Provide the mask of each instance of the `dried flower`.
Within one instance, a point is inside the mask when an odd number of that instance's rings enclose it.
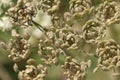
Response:
[[[42,61],[47,64],[57,64],[58,62],[58,55],[59,55],[57,51],[56,53],[56,49],[55,49],[53,44],[52,44],[51,40],[46,39],[45,41],[40,40],[39,46],[39,50],[38,53],[40,56]]]
[[[60,47],[65,49],[68,50],[74,50],[78,49],[79,43],[78,45],[80,38],[79,34],[78,34],[70,29],[73,29],[69,27],[63,27],[65,28],[57,29],[56,32],[56,36],[57,34],[55,42],[56,41],[58,44],[59,42]]]
[[[47,68],[40,64],[36,67],[33,65],[26,65],[26,69],[21,71],[19,71],[18,78],[19,76],[19,80],[44,80],[45,77],[47,73]]]
[[[33,4],[29,2],[25,3],[26,2],[22,0],[18,0],[17,4],[15,5],[17,6],[12,7],[8,10],[7,15],[10,16],[11,20],[11,22],[15,25],[22,25],[27,26],[32,25],[32,20],[34,16],[35,18],[36,12],[36,8],[35,10],[34,4]]]
[[[69,50],[70,51],[74,51],[73,50],[75,51],[79,49],[79,44],[80,36],[76,33],[71,30],[72,29],[68,27],[60,28],[61,29],[57,28],[59,29],[52,27],[50,27],[52,28],[46,31],[46,36],[44,40],[40,40],[39,47],[39,52],[38,52],[40,56],[45,63],[50,64],[55,63],[53,64],[58,64],[59,61],[58,60],[59,55],[68,55]]]
[[[66,56],[66,60],[64,64],[63,66],[62,64],[63,69],[65,70],[64,74],[67,75],[66,80],[86,80],[86,71],[89,66],[90,68],[90,64],[91,64],[89,60],[87,63],[83,62],[81,62],[75,59],[68,56],[67,58]]]
[[[74,21],[82,19],[83,21],[83,17],[86,15],[90,14],[92,12],[93,8],[91,0],[70,0],[69,3],[69,7],[68,11],[67,11],[64,13],[64,17],[65,21],[69,22],[69,24],[73,23]]]
[[[85,14],[87,14],[91,13],[92,9],[93,9],[91,0],[70,0],[69,4],[71,5],[69,7],[70,11],[71,15],[72,13],[72,17],[77,17],[75,18],[80,17],[81,17]]]
[[[120,58],[119,60],[120,56],[120,46],[118,45],[117,44],[114,40],[106,40],[102,41],[99,41],[97,45],[97,47],[96,54],[98,58],[98,67],[102,68],[104,70],[111,70],[109,69],[113,68],[117,67],[118,62],[119,64]]]
[[[10,39],[9,44],[9,56],[7,57],[10,57],[14,62],[18,62],[22,60],[27,58],[29,56],[30,52],[30,45],[28,41],[29,40],[27,40],[18,34],[15,35],[15,33],[12,39]]]
[[[98,21],[96,20],[88,20],[83,27],[83,37],[86,41],[87,42],[89,43],[96,42],[96,40],[101,39],[103,36],[104,38],[106,28],[105,27],[105,26]]]
[[[14,63],[15,63],[13,67],[15,72],[18,72],[18,76],[19,80],[44,80],[47,74],[47,66],[52,66],[53,65],[57,66],[57,65],[62,67],[64,75],[63,78],[66,80],[86,80],[87,78],[86,72],[89,67],[90,67],[91,61],[89,60],[86,62],[75,59],[79,57],[81,59],[89,56],[93,57],[93,55],[98,59],[94,61],[97,61],[97,65],[95,69],[94,68],[94,73],[97,69],[101,68],[103,71],[113,69],[115,73],[114,75],[120,78],[120,46],[113,40],[104,40],[102,39],[107,39],[106,32],[112,31],[111,27],[108,28],[108,26],[117,26],[112,24],[117,24],[120,20],[120,7],[117,1],[109,0],[99,1],[101,4],[96,3],[97,0],[93,3],[92,4],[93,0],[17,0],[17,1],[16,5],[11,5],[9,10],[8,8],[4,10],[2,8],[0,3],[1,10],[0,11],[3,10],[0,14],[2,13],[2,15],[0,16],[3,21],[1,19],[0,23],[0,27],[2,30],[6,30],[6,25],[8,27],[12,26],[4,23],[3,25],[4,17],[2,17],[6,11],[8,9],[7,14],[10,17],[11,21],[14,25],[11,25],[13,26],[24,26],[27,28],[17,28],[15,27],[11,28],[12,34],[11,36],[7,35],[11,38],[7,46],[7,42],[0,42],[0,47],[9,52],[8,57],[10,57]],[[37,22],[41,21],[41,16],[43,15],[45,14],[51,18],[50,23],[50,24],[42,26]],[[33,28],[27,27],[29,26],[33,26],[33,25],[38,28],[41,32],[40,35],[36,29],[33,33]],[[37,50],[39,56],[35,57],[33,55],[35,54],[30,55],[31,52],[36,53]],[[36,59],[40,59],[40,60],[44,65],[41,64],[37,65],[39,61],[38,61],[36,65]],[[23,64],[21,69],[19,65],[21,61],[25,61],[24,66]],[[97,47],[91,50],[91,46]],[[88,53],[90,52],[95,53],[96,50],[96,54],[91,54]],[[45,23],[48,23],[46,22],[47,17],[43,17],[45,18]],[[38,12],[43,10],[42,14]],[[80,54],[78,53],[87,53],[89,54]],[[35,22],[36,20],[37,19],[37,21],[39,17],[39,21]],[[40,14],[40,16],[36,16],[37,14]],[[6,22],[7,19],[5,19],[5,23]],[[14,2],[14,0],[11,1]],[[115,39],[117,39],[116,36]],[[9,30],[8,33],[10,32]],[[5,35],[7,34],[6,32]]]
[[[97,15],[95,15],[98,20],[107,25],[109,25],[120,22],[120,7],[118,3],[114,1],[105,1],[104,3],[100,4],[98,8],[96,9],[95,14]]]
[[[45,12],[50,9],[55,5],[55,0],[41,0],[40,3],[39,7]]]

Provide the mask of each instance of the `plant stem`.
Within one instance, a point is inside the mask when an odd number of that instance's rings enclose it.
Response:
[[[43,26],[34,21],[32,21],[36,28],[37,27],[40,31],[44,32],[44,30]]]

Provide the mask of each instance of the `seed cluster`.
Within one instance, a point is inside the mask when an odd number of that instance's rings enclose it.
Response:
[[[66,76],[66,80],[86,80],[86,71],[87,69],[90,65],[91,64],[90,61],[86,62],[81,62],[75,59],[72,59],[69,55],[67,58],[66,56],[66,60],[64,64],[63,66],[62,64],[63,70],[64,68],[64,73]]]
[[[22,60],[27,58],[29,56],[30,52],[30,45],[28,41],[29,40],[27,40],[21,36],[20,35],[16,35],[15,37],[14,35],[12,39],[10,39],[9,44],[9,52],[10,52],[8,57],[10,57],[14,62],[18,62]]]
[[[44,80],[45,77],[47,72],[47,68],[44,66],[40,64],[37,66],[37,67],[33,65],[26,65],[26,69],[19,72],[18,74],[19,80]]]
[[[79,18],[86,14],[90,14],[92,10],[93,9],[91,0],[70,0],[69,4],[70,4],[69,8],[71,16],[71,17],[75,18]]]
[[[120,68],[120,47],[118,43],[113,40],[112,40],[105,35],[107,35],[109,31],[108,29],[112,27],[113,28],[112,24],[114,24],[119,23],[120,19],[120,7],[118,2],[117,4],[117,1],[106,0],[102,2],[97,6],[93,4],[98,4],[91,2],[94,0],[18,0],[16,5],[12,6],[7,10],[7,14],[10,18],[12,23],[13,23],[14,28],[11,29],[12,34],[11,38],[8,43],[2,42],[4,43],[0,42],[0,46],[4,47],[4,49],[7,49],[8,53],[8,57],[10,57],[15,64],[14,65],[14,69],[17,73],[18,71],[18,76],[19,80],[46,80],[47,75],[49,75],[48,67],[49,67],[53,66],[51,65],[60,66],[63,71],[64,75],[61,77],[63,77],[67,80],[87,80],[87,70],[90,68],[91,62],[89,59],[87,62],[81,61],[84,60],[81,56],[81,55],[90,56],[90,50],[92,50],[92,55],[96,56],[97,60],[97,66],[94,71],[95,71],[99,68],[105,71],[106,70],[110,70],[112,69],[119,73],[117,68]],[[33,18],[34,18],[39,10],[51,17],[51,24],[44,26],[40,25],[37,21],[36,23]],[[30,44],[30,42],[33,38],[32,33],[28,34],[27,33],[25,29],[24,31],[25,28],[21,28],[20,26],[27,26],[26,28],[29,28],[34,25],[36,27],[41,31],[42,31],[43,35],[41,35],[41,38],[33,39],[39,44],[32,45],[32,40]],[[38,64],[36,60],[32,58],[33,53],[38,53],[39,56],[37,56],[41,62]],[[20,69],[18,65],[21,61],[25,61],[26,62],[22,65],[26,69]],[[60,59],[62,55],[63,61],[62,63]],[[95,47],[94,51],[91,46]],[[77,59],[78,56],[80,60]]]
[[[95,14],[96,12],[96,18],[100,21],[107,25],[112,25],[110,24],[118,23],[120,20],[120,7],[118,3],[114,1],[105,1],[104,3],[100,4],[100,6],[96,9]]]
[[[64,56],[68,55],[68,51],[72,50],[76,50],[80,48],[78,48],[79,46],[78,42],[79,43],[80,36],[75,33],[70,30],[72,29],[67,28],[67,27],[59,29],[57,29],[50,27],[52,28],[47,30],[49,31],[46,32],[46,35],[45,40],[40,40],[39,47],[39,49],[38,54],[42,57],[44,58],[42,59],[45,63],[50,64],[52,63],[57,64],[59,62],[58,59],[59,55],[64,55]]]
[[[119,67],[120,59],[120,46],[118,45],[117,44],[114,40],[106,40],[104,41],[99,41],[97,45],[96,55],[98,56],[98,67],[100,67],[104,70],[108,70],[112,69],[116,67]]]
[[[83,37],[88,43],[92,43],[99,39],[100,39],[105,36],[105,32],[106,28],[103,23],[102,25],[99,21],[95,20],[88,20],[83,27]]]
[[[8,10],[7,15],[10,16],[11,20],[11,22],[15,25],[22,25],[27,26],[32,25],[33,16],[34,18],[36,14],[36,8],[35,10],[34,4],[33,4],[29,2],[25,3],[23,0],[19,0],[16,5]]]

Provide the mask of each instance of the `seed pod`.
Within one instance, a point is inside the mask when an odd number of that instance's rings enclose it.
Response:
[[[119,58],[119,51],[118,53],[119,48],[119,44],[118,46],[117,43],[113,40],[102,40],[104,41],[99,41],[97,44],[97,51],[96,49],[97,54],[96,54],[98,57],[98,68],[99,66],[102,70],[106,71],[107,69],[107,71],[111,69],[112,67],[112,69],[116,67],[119,67],[119,61],[118,56]],[[100,66],[101,65],[103,66]]]
[[[40,65],[37,66],[37,67],[33,65],[26,65],[26,69],[21,71],[19,71],[18,76],[19,80],[43,80],[45,78],[47,69],[46,70],[46,66],[45,68],[44,66],[40,64]],[[43,75],[44,75],[44,76],[43,77]]]
[[[94,42],[95,44],[96,40],[97,40],[101,39],[105,33],[105,26],[98,21],[96,20],[88,20],[84,26],[83,27],[83,39],[87,40],[85,41],[89,43]]]
[[[18,62],[22,60],[27,58],[29,56],[30,52],[30,45],[28,41],[29,40],[24,39],[22,36],[18,35],[19,36],[13,36],[12,39],[10,39],[8,46],[9,44],[9,52],[10,52],[8,56],[9,57],[15,62]]]
[[[27,26],[32,25],[33,16],[34,18],[36,14],[36,10],[34,4],[26,2],[28,3],[26,3],[22,0],[18,0],[17,4],[13,7],[12,7],[8,10],[7,15],[11,18],[11,22],[15,25],[19,25],[19,26],[23,25],[29,27]]]
[[[120,22],[120,7],[118,3],[114,1],[103,1],[105,2],[99,5],[99,7],[95,10],[95,14],[97,15],[95,15],[98,20],[107,25],[109,25]]]
[[[73,58],[69,56],[67,57],[66,58],[64,65],[62,65],[62,67],[65,71],[64,74],[66,75],[66,79],[70,80],[69,79],[75,80],[73,79],[77,80],[80,79],[81,80],[85,80],[86,78],[86,69],[87,71],[89,64],[89,60],[87,63],[78,61],[78,60]]]
[[[90,14],[92,10],[93,9],[91,0],[70,0],[69,4],[70,4],[69,8],[71,16],[75,18],[80,18],[84,15],[86,14]]]

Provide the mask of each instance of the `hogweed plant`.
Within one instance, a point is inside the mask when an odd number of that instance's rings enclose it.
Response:
[[[9,59],[14,63],[13,68],[18,76],[18,80],[50,80],[49,78],[51,67],[56,66],[54,67],[59,67],[58,71],[54,70],[53,69],[52,73],[56,72],[59,76],[58,80],[94,80],[87,76],[91,75],[95,75],[98,71],[108,72],[107,75],[114,77],[110,80],[120,80],[120,51],[119,32],[120,28],[118,28],[120,20],[120,4],[119,0],[16,0],[7,0],[10,1],[6,3],[2,0],[0,2],[0,20],[1,18],[0,24],[1,34],[6,34],[7,39],[3,39],[3,35],[1,35],[0,47],[3,52],[7,53]],[[11,80],[10,78],[6,79],[2,78],[0,73],[0,78],[3,80]],[[44,20],[42,20],[43,16],[49,16]],[[43,25],[41,22],[47,23],[47,25]],[[51,18],[48,24],[47,19]],[[40,31],[35,31],[36,28]],[[90,73],[91,70],[94,73]],[[100,80],[96,78],[95,80]],[[36,36],[33,34],[36,33]]]

